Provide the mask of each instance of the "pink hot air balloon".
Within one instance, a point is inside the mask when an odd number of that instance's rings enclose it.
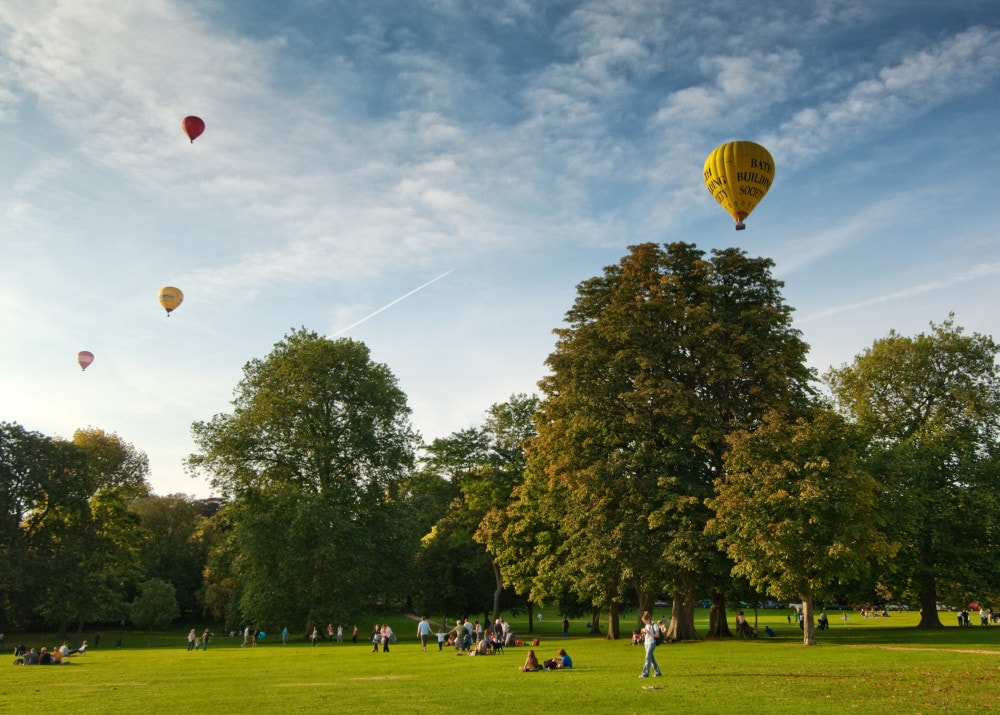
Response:
[[[80,366],[82,370],[87,370],[86,369],[94,360],[94,356],[92,352],[88,351],[80,351],[77,355],[77,361]]]
[[[189,138],[191,143],[203,133],[205,129],[205,122],[200,118],[196,116],[188,116],[183,119],[182,124],[184,132]]]

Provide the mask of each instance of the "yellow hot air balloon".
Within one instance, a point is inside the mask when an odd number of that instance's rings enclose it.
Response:
[[[736,230],[744,230],[744,221],[768,191],[773,181],[775,167],[770,153],[761,145],[748,141],[733,141],[719,146],[708,155],[704,165],[704,178],[706,186],[715,199],[736,220]]]
[[[181,290],[175,287],[167,286],[160,289],[158,297],[160,304],[166,310],[168,318],[173,310],[180,306],[183,300],[183,294]]]

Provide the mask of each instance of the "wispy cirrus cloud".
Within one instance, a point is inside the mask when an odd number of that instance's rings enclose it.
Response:
[[[1000,31],[977,26],[942,40],[932,46],[913,52],[891,66],[883,67],[877,74],[850,87],[842,96],[816,106],[800,109],[774,133],[763,137],[763,141],[790,169],[799,166],[837,147],[871,137],[931,111],[949,101],[982,90],[1000,77]]]
[[[992,279],[1000,275],[1000,261],[973,266],[967,270],[955,273],[941,279],[922,283],[861,300],[829,307],[823,310],[798,318],[796,322],[804,324],[863,309],[870,308],[884,304],[913,298],[920,295],[940,291],[986,279]]]

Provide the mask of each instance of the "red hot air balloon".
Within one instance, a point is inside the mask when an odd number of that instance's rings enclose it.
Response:
[[[82,370],[86,370],[86,369],[94,360],[94,356],[92,352],[88,351],[80,351],[77,355],[77,360]]]
[[[191,143],[205,131],[205,124],[203,120],[196,116],[188,116],[183,119],[182,125],[185,133],[189,138]]]

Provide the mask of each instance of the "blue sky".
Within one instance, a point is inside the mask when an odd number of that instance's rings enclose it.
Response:
[[[117,433],[149,456],[155,492],[210,495],[209,485],[184,473],[191,423],[227,411],[244,366],[298,327],[359,340],[395,374],[410,403],[414,425],[427,441],[479,423],[490,405],[535,388],[579,282],[618,262],[632,243],[684,240],[707,250],[735,245],[772,260],[818,371],[846,363],[892,329],[913,335],[954,315],[967,330],[1000,337],[1000,164],[1000,8],[994,0],[792,0],[749,4],[735,0],[421,1],[3,0],[0,17],[0,420],[66,439],[87,425]],[[768,146],[777,164],[773,187],[739,234],[702,184],[702,163],[714,146],[737,138]],[[186,300],[168,320],[155,299],[164,285],[180,286]],[[202,116],[208,129],[193,145],[180,130],[188,114]],[[74,358],[83,349],[94,351],[95,363],[82,374]]]

